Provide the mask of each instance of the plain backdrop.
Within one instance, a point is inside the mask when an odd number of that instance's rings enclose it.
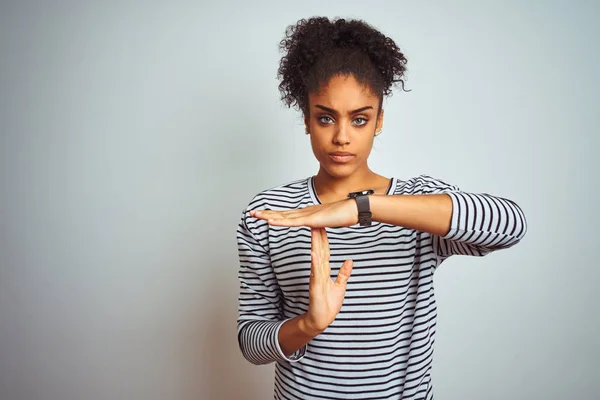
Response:
[[[433,375],[436,399],[596,399],[600,390],[600,315],[596,291],[599,285],[598,240],[599,64],[600,4],[592,1],[380,1],[207,1],[162,2],[46,1],[4,1],[0,7],[0,394],[2,400],[125,400],[272,399],[273,366],[253,366],[242,358],[236,340],[238,265],[235,231],[243,208],[258,191],[317,173],[300,114],[281,105],[277,85],[278,45],[287,26],[301,18],[319,15],[364,19],[397,41],[409,60],[406,87],[387,100],[383,134],[376,140],[370,163],[375,172],[404,179],[424,173],[457,185],[464,191],[492,193],[515,200],[525,211],[530,231],[517,247],[481,258],[454,257],[435,273],[439,316]]]

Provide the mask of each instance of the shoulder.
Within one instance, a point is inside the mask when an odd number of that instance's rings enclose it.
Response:
[[[260,209],[282,209],[297,208],[297,203],[301,201],[309,196],[308,183],[309,185],[309,178],[303,178],[263,190],[256,194],[251,200],[248,205],[247,210]]]
[[[242,212],[241,226],[248,230],[254,230],[263,231],[268,228],[266,221],[255,218],[250,215],[250,210],[283,210],[300,208],[306,206],[310,201],[310,193],[308,187],[310,177],[292,181],[284,184],[260,191],[252,198]]]
[[[439,177],[434,177],[426,174],[422,174],[405,180],[397,179],[396,183],[395,194],[432,194],[452,192],[461,190],[457,186],[447,182]]]

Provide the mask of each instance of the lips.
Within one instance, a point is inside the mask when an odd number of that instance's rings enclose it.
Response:
[[[347,152],[331,152],[333,153],[329,153],[329,156],[334,162],[339,163],[345,163],[349,161],[353,158],[355,157],[355,155],[351,153]]]

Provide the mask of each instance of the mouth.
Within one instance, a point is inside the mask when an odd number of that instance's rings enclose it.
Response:
[[[345,152],[331,152],[333,153],[329,153],[329,157],[335,162],[340,163],[345,163],[349,161],[353,158],[355,157],[355,155],[351,153]]]

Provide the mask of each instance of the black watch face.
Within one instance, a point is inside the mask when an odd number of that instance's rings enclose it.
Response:
[[[374,194],[374,190],[372,189],[368,189],[370,190],[367,190],[356,192],[349,193],[348,197],[350,198],[354,198],[359,196],[363,196],[367,195]]]

